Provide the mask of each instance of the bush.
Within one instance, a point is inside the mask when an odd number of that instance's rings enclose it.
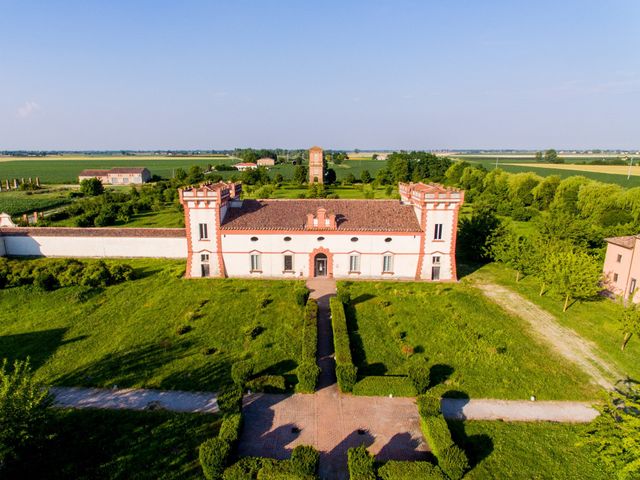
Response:
[[[383,480],[446,480],[447,478],[437,466],[425,461],[388,461],[385,465],[379,468],[378,473],[379,478]]]
[[[350,480],[376,480],[376,475],[374,467],[374,457],[369,453],[364,445],[348,449],[348,467]]]
[[[454,444],[446,448],[438,458],[438,464],[444,473],[452,480],[460,480],[469,468],[468,460],[465,453],[461,448]]]
[[[430,382],[430,369],[425,358],[418,358],[410,363],[408,371],[408,376],[416,390],[417,394],[423,394],[428,389]]]
[[[315,475],[318,469],[319,457],[319,452],[311,446],[299,445],[293,449],[290,460],[292,473],[303,476],[306,475]]]
[[[300,288],[296,288],[294,292],[294,295],[296,303],[300,306],[305,306],[306,303],[310,293],[308,289],[306,287],[302,287]]]
[[[219,432],[218,437],[224,440],[233,445],[237,442],[240,436],[242,425],[242,413],[233,413],[227,415],[223,420]]]
[[[217,398],[218,409],[223,413],[238,413],[241,409],[243,391],[240,386],[235,385],[233,386],[224,388],[219,391]]]
[[[231,453],[231,445],[220,438],[210,438],[201,444],[199,450],[199,461],[205,477],[208,480],[216,480],[221,479]]]
[[[315,362],[310,362],[306,361],[297,367],[296,372],[298,383],[296,388],[299,392],[306,393],[313,393],[316,387],[318,378],[320,373],[320,369]]]
[[[352,362],[346,318],[343,305],[337,297],[332,297],[330,302],[334,340],[335,355],[336,363],[341,364],[351,364]]]
[[[417,397],[417,403],[419,415],[422,417],[436,416],[440,415],[441,411],[441,402],[439,396],[433,395],[424,394]]]
[[[443,416],[439,415],[440,416],[429,416],[422,419],[421,423],[426,440],[433,454],[438,458],[443,454],[444,450],[453,444],[448,426]]]
[[[368,396],[387,396],[392,395],[398,397],[412,397],[416,395],[415,389],[407,377],[397,376],[366,376],[357,381],[353,389],[353,393],[357,395]]]
[[[351,302],[351,296],[349,291],[345,290],[340,290],[337,295],[337,297],[342,304],[345,305],[349,305]]]
[[[342,392],[352,392],[357,380],[357,367],[352,364],[337,364],[336,369],[337,382]]]
[[[263,463],[263,459],[258,457],[243,457],[233,465],[225,470],[223,474],[223,480],[254,480],[262,467]]]
[[[279,375],[264,375],[249,381],[246,385],[247,389],[255,392],[274,393],[284,393],[286,390],[286,381],[284,377]]]
[[[243,361],[239,361],[232,365],[231,376],[235,384],[241,387],[243,387],[252,375],[253,375],[255,366],[251,360],[245,360]]]
[[[318,306],[316,300],[312,299],[308,299],[305,309],[303,326],[302,343],[302,354],[305,361],[313,361],[315,362],[317,350],[317,343],[318,337],[317,322]]]

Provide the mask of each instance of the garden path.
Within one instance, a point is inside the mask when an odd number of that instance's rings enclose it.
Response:
[[[492,282],[484,281],[475,285],[490,299],[510,313],[527,321],[536,335],[550,345],[564,357],[576,364],[598,384],[607,389],[613,389],[613,382],[625,377],[615,366],[605,360],[596,353],[597,348],[595,344],[578,335],[574,330],[560,325],[553,315],[510,289]]]

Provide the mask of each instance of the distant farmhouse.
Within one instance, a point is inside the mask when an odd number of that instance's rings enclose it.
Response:
[[[275,161],[273,158],[265,157],[266,158],[261,158],[257,160],[257,166],[262,166],[266,167],[273,166],[275,165]]]
[[[108,170],[92,169],[83,170],[79,175],[79,182],[86,179],[97,178],[104,184],[116,185],[141,184],[150,181],[151,177],[150,171],[146,168],[140,167],[117,167]]]
[[[258,164],[251,162],[243,162],[232,165],[239,171],[243,171],[257,168]]]
[[[80,257],[165,257],[186,259],[186,277],[304,278],[311,277],[330,277],[344,279],[379,279],[443,281],[456,281],[455,253],[459,210],[464,200],[464,191],[435,184],[399,183],[400,200],[283,199],[241,200],[242,183],[238,182],[219,182],[179,189],[179,197],[184,208],[186,229],[154,228],[89,228],[0,226],[0,255]],[[315,146],[310,152],[309,183],[321,182],[323,177],[323,150]]]
[[[640,278],[640,235],[627,236],[606,238],[607,248],[603,271],[605,278],[605,285],[608,290],[616,295],[622,296],[625,300],[629,299],[636,303],[640,302],[640,296],[637,289]]]

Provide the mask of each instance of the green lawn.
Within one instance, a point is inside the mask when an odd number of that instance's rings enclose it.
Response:
[[[302,324],[302,309],[293,302],[292,290],[302,282],[228,279],[183,279],[185,260],[127,260],[143,278],[108,287],[101,291],[88,292],[81,287],[69,287],[50,292],[40,291],[33,287],[23,287],[0,290],[0,353],[10,358],[30,358],[40,378],[55,385],[142,387],[168,389],[215,390],[230,382],[230,365],[238,359],[250,356],[255,361],[257,373],[282,374],[295,383],[294,371],[301,352],[300,342],[294,340]],[[259,325],[262,331],[253,340],[244,330]],[[187,324],[192,328],[188,333],[178,336],[177,327]]]
[[[564,361],[549,348],[530,336],[524,322],[507,314],[488,300],[476,289],[464,281],[456,284],[369,282],[340,282],[340,288],[350,290],[353,308],[347,309],[354,360],[361,376],[402,375],[407,373],[409,360],[402,350],[403,343],[413,346],[416,355],[426,357],[432,365],[432,381],[445,383],[441,387],[444,394],[487,398],[526,399],[533,395],[541,399],[597,399],[597,390],[580,370]]]
[[[58,480],[131,479],[202,479],[202,473],[198,459],[198,445],[206,439],[218,434],[219,422],[216,416],[203,414],[186,414],[182,413],[86,410],[56,410],[49,429],[54,435],[41,451],[32,450],[19,466],[19,471],[7,472],[7,479],[19,479],[36,478]]]
[[[16,217],[24,213],[30,214],[36,211],[41,211],[65,205],[71,203],[68,194],[69,192],[65,190],[56,190],[50,191],[48,190],[43,192],[37,191],[33,192],[21,191],[6,191],[0,192],[0,213],[4,212]]]
[[[585,427],[578,425],[543,422],[533,423],[509,423],[498,421],[453,421],[449,422],[454,440],[465,449],[473,469],[463,478],[471,480],[497,479],[504,480],[529,480],[533,479],[574,480],[582,479],[597,480],[612,479],[613,475],[605,471],[603,466],[594,463],[593,453],[585,447],[576,445],[580,442],[579,432]]]
[[[574,303],[566,312],[562,313],[563,299],[549,292],[540,298],[539,293],[540,285],[535,277],[527,277],[515,283],[515,273],[504,265],[493,263],[485,266],[473,274],[472,278],[478,281],[485,279],[497,282],[512,289],[555,316],[561,324],[574,330],[583,337],[595,343],[601,356],[605,360],[616,364],[623,373],[635,379],[640,379],[640,338],[632,337],[625,350],[621,351],[622,334],[618,328],[617,318],[620,312],[620,306],[611,300],[601,297],[593,301]]]

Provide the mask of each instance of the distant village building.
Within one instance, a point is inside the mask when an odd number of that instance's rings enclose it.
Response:
[[[83,170],[79,175],[79,182],[86,179],[97,178],[104,184],[116,185],[141,184],[150,181],[151,177],[150,171],[146,168],[140,167],[118,167],[107,170],[97,169],[91,169]]]
[[[606,238],[607,248],[603,270],[605,279],[604,283],[606,288],[611,292],[616,295],[622,296],[625,300],[630,299],[636,303],[640,302],[640,295],[638,295],[638,283],[640,280],[640,235],[627,236]]]
[[[257,164],[256,163],[248,162],[242,162],[232,165],[239,171],[243,171],[257,168]]]
[[[309,184],[317,183],[324,184],[324,173],[323,152],[322,148],[315,146],[309,150]]]
[[[266,157],[257,160],[257,166],[262,166],[267,167],[276,165],[275,164],[275,160],[272,158]]]

